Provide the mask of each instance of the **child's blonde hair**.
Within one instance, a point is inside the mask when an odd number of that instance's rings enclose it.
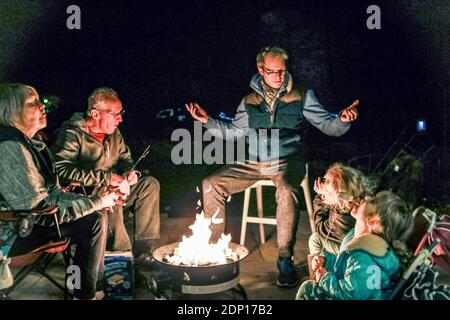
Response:
[[[320,194],[324,203],[329,206],[334,207],[343,212],[349,212],[355,204],[359,204],[364,197],[373,195],[374,187],[367,177],[360,171],[351,167],[339,163],[335,163],[325,172],[325,179]]]

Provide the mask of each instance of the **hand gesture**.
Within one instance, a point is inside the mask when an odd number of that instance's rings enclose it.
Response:
[[[320,267],[316,270],[315,275],[315,279],[317,283],[320,283],[320,281],[324,275],[328,272],[325,268],[321,267]]]
[[[314,181],[314,185],[313,187],[314,191],[318,194],[322,194],[323,184],[320,177],[318,178]]]
[[[97,190],[97,195],[101,198],[102,202],[102,206],[103,208],[107,208],[112,210],[112,208],[116,203],[117,198],[118,200],[118,196],[116,193],[118,187],[116,187],[103,185]]]
[[[124,199],[129,196],[130,192],[130,185],[127,179],[125,179],[119,184],[118,189],[121,193],[121,196],[123,196],[123,200]]]
[[[129,186],[131,186],[137,183],[138,181],[138,176],[135,170],[133,170],[125,175],[126,179],[128,182]]]
[[[110,180],[108,183],[112,186],[119,186],[122,182],[124,179],[123,177],[114,173],[111,173]]]
[[[315,272],[321,267],[322,267],[325,261],[324,257],[319,255],[315,255],[312,260],[311,263],[311,268],[313,272]]]
[[[190,103],[184,105],[194,119],[199,121],[203,123],[206,123],[208,120],[208,116],[205,110],[196,103]]]
[[[340,112],[339,117],[342,122],[351,122],[355,121],[358,117],[358,112],[356,108],[358,106],[359,102],[359,100],[355,100],[351,105],[344,109]]]

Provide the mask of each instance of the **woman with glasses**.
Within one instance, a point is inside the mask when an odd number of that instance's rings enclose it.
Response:
[[[44,104],[40,102],[38,93],[33,87],[22,84],[0,84],[0,153],[2,157],[0,164],[0,210],[37,210],[50,206],[58,206],[57,216],[60,223],[61,237],[70,237],[70,242],[76,244],[76,251],[73,264],[79,266],[81,272],[80,287],[74,289],[74,297],[80,299],[91,299],[95,297],[97,281],[103,269],[103,259],[107,228],[105,216],[97,210],[114,206],[117,197],[114,192],[110,191],[88,197],[68,192],[63,192],[60,187],[53,158],[46,146],[39,138],[38,131],[46,127],[47,123]],[[0,245],[10,257],[27,253],[57,238],[53,222],[53,216],[39,216],[35,218],[28,215],[17,227],[7,223],[0,225]]]

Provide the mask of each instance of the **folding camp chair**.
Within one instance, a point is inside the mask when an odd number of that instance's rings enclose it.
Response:
[[[428,243],[428,241],[434,230],[438,221],[436,213],[423,207],[416,210],[415,223],[412,233],[407,242],[407,244],[414,253],[415,257],[407,269],[402,275],[400,280],[395,287],[390,295],[389,300],[395,300],[399,299],[406,300],[450,300],[450,286],[441,284],[441,285],[436,284],[436,280],[438,273],[433,267],[433,260],[432,255],[441,248],[441,239],[437,238]]]
[[[440,241],[431,256],[431,261],[436,265],[448,272],[450,272],[450,216],[445,215],[438,217],[436,213],[421,206],[418,210],[422,213],[415,216],[415,223],[413,232],[407,243],[408,247],[417,255],[420,250],[425,247],[429,247],[434,240],[439,239]]]
[[[395,287],[390,295],[389,300],[394,300],[403,299],[404,292],[408,285],[411,285],[413,275],[418,275],[418,273],[423,272],[430,266],[431,262],[429,259],[431,255],[439,243],[438,239],[431,245],[429,249],[425,248],[419,251],[417,255],[407,269],[402,275],[399,281]]]
[[[9,294],[21,283],[30,272],[35,271],[41,274],[57,287],[64,292],[64,297],[66,300],[68,296],[68,292],[66,284],[67,280],[67,273],[64,285],[62,285],[50,276],[46,270],[48,266],[55,257],[57,253],[61,253],[63,257],[66,266],[70,266],[70,255],[69,238],[62,238],[56,213],[58,208],[53,206],[51,207],[47,207],[42,210],[16,210],[0,211],[0,221],[5,222],[15,222],[17,221],[26,214],[38,216],[45,215],[53,216],[55,221],[54,225],[57,231],[58,239],[50,241],[47,243],[23,255],[8,257],[11,261],[9,265],[12,268],[21,268],[14,276],[14,281],[11,287],[1,290],[0,294],[0,298],[7,299]]]

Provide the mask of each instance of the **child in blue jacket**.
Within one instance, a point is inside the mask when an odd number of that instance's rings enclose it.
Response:
[[[314,260],[323,264],[325,260],[335,261],[335,257],[338,255],[340,246],[345,237],[354,227],[356,221],[350,212],[355,203],[359,203],[366,196],[373,196],[373,192],[374,186],[366,176],[360,171],[351,167],[343,165],[339,163],[335,163],[329,167],[325,174],[323,179],[318,178],[313,185],[317,195],[314,200],[314,215],[315,231],[310,237],[308,242],[310,253],[308,260],[311,280],[314,272],[312,265]]]
[[[350,231],[342,242],[339,253],[335,260],[327,258],[325,265],[316,265],[316,281],[310,280],[303,283],[298,291],[296,299],[306,300],[317,299],[360,300],[386,299],[393,287],[401,269],[408,262],[409,252],[404,242],[411,232],[413,225],[413,215],[406,206],[405,202],[392,192],[382,191],[373,198],[367,197],[351,210],[351,214],[356,220],[355,228]]]

